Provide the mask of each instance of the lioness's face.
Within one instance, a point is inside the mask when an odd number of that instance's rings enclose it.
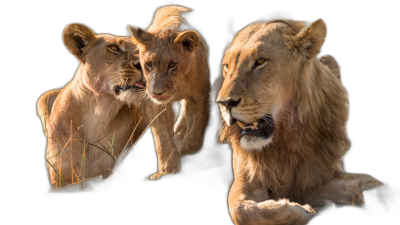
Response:
[[[278,23],[272,23],[267,25],[255,24],[248,26],[239,33],[231,45],[226,51],[223,61],[223,74],[224,80],[217,98],[223,119],[230,126],[238,125],[241,133],[241,137],[240,141],[242,148],[250,150],[260,150],[272,142],[276,127],[277,118],[283,107],[290,97],[293,78],[293,67],[298,66],[298,61],[293,56],[292,52],[286,47],[282,33],[289,33],[294,32],[284,24]]]
[[[98,44],[87,54],[87,63],[93,66],[93,70],[96,70],[97,79],[94,88],[111,93],[121,100],[126,101],[133,101],[134,94],[144,88],[142,81],[141,83],[142,77],[141,69],[140,67],[136,48],[127,37],[119,37],[105,34],[101,35],[98,35]]]

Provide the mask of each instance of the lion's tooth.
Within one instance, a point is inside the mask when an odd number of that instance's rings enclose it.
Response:
[[[241,128],[242,129],[244,129],[245,125],[244,123],[238,120],[237,122],[238,124]]]
[[[257,127],[258,123],[258,122],[253,122],[253,126],[256,128],[259,128]]]

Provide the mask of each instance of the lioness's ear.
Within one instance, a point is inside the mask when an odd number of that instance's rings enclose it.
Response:
[[[64,29],[63,36],[64,44],[72,54],[74,54],[80,61],[84,63],[84,53],[83,49],[89,45],[91,43],[92,43],[95,38],[95,34],[92,30],[85,26],[80,24],[71,24]]]
[[[340,80],[342,79],[342,75],[340,71],[340,67],[338,61],[336,61],[335,57],[334,57],[331,55],[324,55],[319,58],[319,61],[323,62],[321,63],[328,67],[331,72],[332,70],[333,75],[339,79]]]
[[[188,51],[191,52],[198,46],[200,39],[199,35],[196,31],[188,30],[190,31],[185,31],[180,33],[174,41],[174,43],[179,44],[181,45],[183,49]]]
[[[316,56],[320,51],[322,45],[326,36],[326,26],[323,20],[319,19],[308,27],[295,36],[286,36],[286,41],[285,43],[288,48],[292,50],[294,54],[300,54],[310,59]]]
[[[137,44],[141,44],[145,45],[150,42],[152,38],[152,34],[139,28],[137,28],[129,26],[129,29],[132,34],[132,38],[134,43]]]

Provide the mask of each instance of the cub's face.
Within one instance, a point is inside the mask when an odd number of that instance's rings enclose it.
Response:
[[[84,25],[76,24],[72,24],[67,27],[64,32],[64,41],[67,48],[86,66],[88,75],[84,80],[86,86],[99,95],[112,94],[118,98],[125,101],[133,101],[130,96],[144,88],[142,81],[142,74],[138,58],[138,51],[135,46],[128,37],[120,37],[107,34],[103,34],[97,35]]]
[[[240,143],[243,148],[249,150],[261,150],[272,142],[279,116],[284,106],[290,99],[292,95],[294,77],[293,68],[298,68],[299,60],[294,57],[292,53],[285,45],[285,40],[282,33],[292,34],[292,29],[283,23],[272,23],[267,25],[257,24],[251,25],[242,30],[236,37],[230,47],[226,50],[223,62],[223,74],[224,80],[221,88],[218,94],[217,101],[219,104],[222,116],[228,126],[238,126],[241,134]]]
[[[133,42],[138,45],[140,52],[140,63],[143,69],[143,73],[146,83],[146,93],[155,103],[164,104],[183,98],[179,94],[179,84],[184,83],[185,76],[191,68],[192,54],[199,42],[199,35],[194,31],[189,31],[179,32],[167,29],[155,34],[147,32],[137,28],[130,28],[133,35]]]
[[[184,81],[184,75],[188,73],[189,70],[190,60],[184,53],[180,52],[176,45],[172,43],[165,42],[163,46],[161,47],[154,46],[154,48],[150,48],[141,54],[141,64],[143,68],[143,73],[147,84],[146,89],[146,93],[150,96],[153,101],[159,104],[165,104],[175,100],[180,99],[179,92],[179,83]]]

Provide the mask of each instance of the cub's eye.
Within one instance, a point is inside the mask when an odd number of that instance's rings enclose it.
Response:
[[[229,65],[227,64],[223,64],[224,71],[227,72],[228,72],[229,68]]]
[[[168,68],[174,68],[177,64],[178,63],[170,62],[168,64]]]
[[[149,67],[152,67],[152,62],[151,61],[147,61],[145,64]]]
[[[112,45],[108,47],[112,52],[115,52],[122,53],[122,50],[120,49],[119,48],[117,45]]]
[[[255,63],[255,66],[258,66],[263,64],[266,60],[265,58],[258,58]]]

